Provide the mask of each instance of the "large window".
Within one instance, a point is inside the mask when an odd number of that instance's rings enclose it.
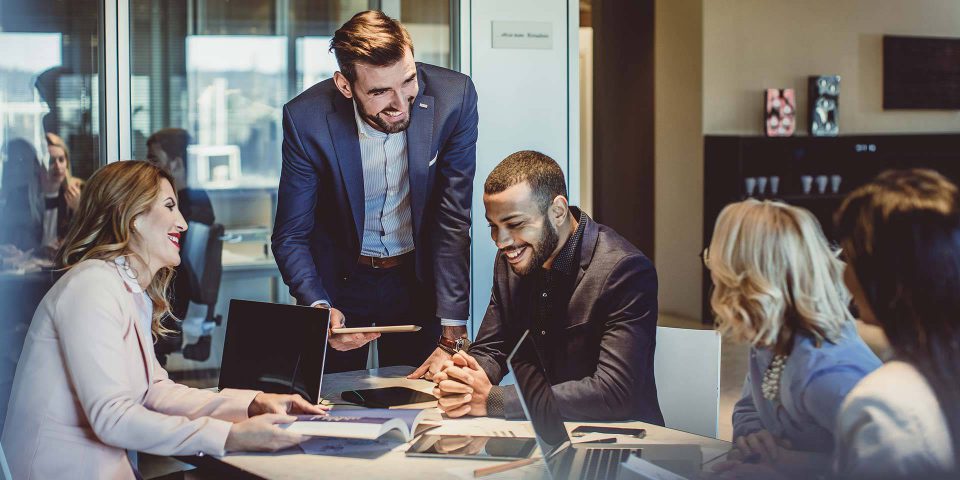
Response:
[[[52,283],[52,259],[65,231],[51,220],[50,206],[65,200],[60,191],[68,184],[79,184],[102,164],[100,142],[99,47],[100,2],[96,0],[0,0],[0,313],[0,429],[3,424],[10,389],[26,331],[38,303]],[[56,146],[48,149],[48,134]],[[60,162],[56,168],[50,168],[51,161]]]
[[[334,57],[328,51],[330,39],[337,28],[357,12],[375,8],[403,21],[413,38],[417,60],[447,67],[456,67],[451,38],[451,2],[447,0],[399,0],[389,1],[345,0],[320,2],[308,0],[130,0],[130,126],[131,150],[134,158],[148,158],[147,138],[161,129],[180,128],[190,136],[185,159],[187,187],[209,195],[216,222],[225,226],[222,276],[217,313],[226,317],[230,298],[280,302],[291,301],[269,250],[281,164],[282,106],[303,90],[330,77],[337,68]],[[222,326],[213,330],[211,355],[203,361],[191,360],[178,353],[171,354],[167,367],[174,378],[205,386],[216,382],[223,332]],[[206,316],[200,305],[191,305],[185,324],[185,344],[192,343],[196,334],[206,333],[194,320]]]

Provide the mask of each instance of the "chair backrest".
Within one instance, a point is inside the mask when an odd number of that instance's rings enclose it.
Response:
[[[216,223],[209,225],[197,222],[190,222],[187,231],[187,240],[183,254],[184,259],[187,263],[191,288],[190,301],[209,306],[216,305],[222,274],[223,225]]]
[[[666,427],[691,433],[717,438],[718,432],[720,382],[720,360],[721,338],[717,331],[663,327],[657,327],[657,340],[654,364],[659,403],[665,420]]]
[[[0,445],[0,480],[12,480],[12,475],[9,468],[5,455],[3,451],[2,445]]]

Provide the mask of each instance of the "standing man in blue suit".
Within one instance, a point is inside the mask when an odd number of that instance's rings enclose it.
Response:
[[[329,309],[333,326],[418,324],[424,328],[419,332],[386,335],[378,343],[380,365],[421,365],[410,376],[430,378],[465,340],[469,301],[469,228],[478,131],[477,94],[470,77],[447,69],[415,62],[412,41],[402,24],[377,10],[357,14],[337,30],[330,44],[341,69],[331,78],[311,87],[283,107],[283,162],[272,248],[285,282],[299,303]],[[326,372],[365,369],[368,343],[379,334],[331,334]]]

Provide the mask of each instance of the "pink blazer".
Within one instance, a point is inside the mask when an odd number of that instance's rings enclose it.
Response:
[[[28,331],[12,389],[1,441],[15,479],[75,478],[80,479],[128,479],[135,478],[125,450],[135,450],[160,455],[224,454],[224,445],[232,422],[247,419],[247,408],[258,391],[224,390],[218,394],[173,383],[155,358],[151,334],[140,323],[138,305],[142,300],[135,283],[126,282],[113,262],[89,260],[76,265],[57,282],[39,304]]]

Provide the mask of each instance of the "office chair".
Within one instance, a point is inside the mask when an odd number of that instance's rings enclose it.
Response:
[[[188,228],[189,238],[182,259],[188,263],[188,271],[190,283],[191,302],[206,306],[206,314],[201,326],[201,334],[196,343],[184,346],[182,350],[184,358],[203,362],[209,358],[211,346],[211,330],[222,323],[222,316],[215,313],[222,273],[222,258],[224,225],[216,223],[209,225],[190,221]]]

